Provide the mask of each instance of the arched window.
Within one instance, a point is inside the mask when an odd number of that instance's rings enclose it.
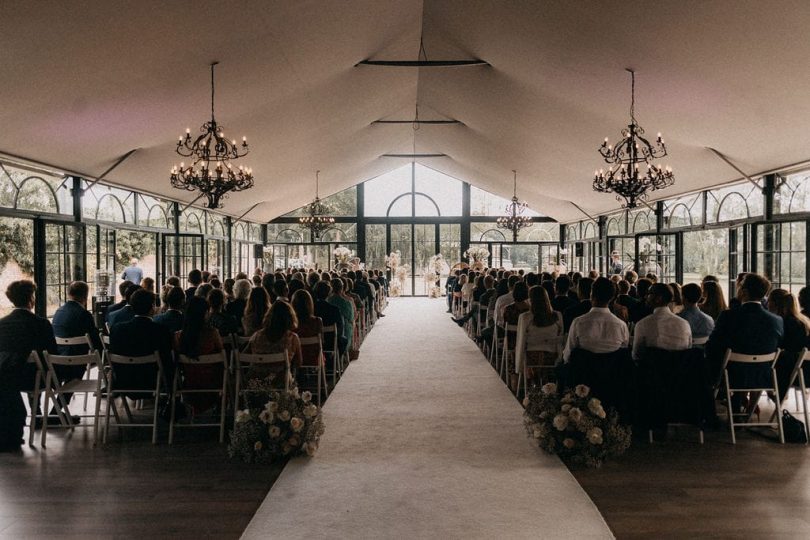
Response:
[[[108,221],[122,223],[126,223],[125,211],[122,202],[114,195],[109,193],[102,196],[98,201],[95,218],[97,220]]]
[[[28,210],[40,212],[55,213],[59,213],[59,205],[57,196],[50,184],[40,177],[34,176],[29,176],[21,182],[17,191],[14,203],[14,208],[22,210]]]
[[[171,219],[164,208],[164,207],[159,204],[154,204],[148,209],[147,218],[147,225],[151,227],[162,228],[172,228]]]
[[[589,221],[585,226],[582,239],[589,239],[597,237],[597,231],[595,226],[593,222]]]
[[[566,230],[566,241],[572,241],[579,240],[579,223],[573,225],[569,225]]]
[[[283,229],[278,232],[275,238],[276,242],[287,243],[304,242],[303,236],[300,232],[290,228],[286,228],[288,229]]]
[[[500,229],[493,228],[483,232],[479,237],[479,241],[484,242],[489,241],[502,242],[506,241],[506,237]]]
[[[247,241],[247,233],[245,224],[241,222],[234,224],[232,230],[233,238],[236,240],[240,240]]]
[[[195,233],[203,233],[204,231],[203,218],[197,210],[188,210],[183,213],[183,218],[181,222],[182,227],[181,228],[184,232]]]
[[[652,229],[651,223],[647,213],[645,212],[640,212],[634,216],[632,224],[632,229],[634,233],[648,231]]]
[[[679,203],[673,207],[669,215],[668,222],[668,228],[675,228],[691,226],[693,224],[690,210],[685,204]]]
[[[717,211],[717,216],[716,220],[719,222],[724,221],[729,221],[739,219],[745,219],[750,217],[749,207],[745,199],[740,193],[734,192],[727,194],[720,202]]]

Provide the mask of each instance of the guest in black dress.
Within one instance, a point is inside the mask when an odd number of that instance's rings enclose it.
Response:
[[[784,325],[784,336],[782,344],[783,351],[777,363],[776,369],[780,393],[780,400],[784,398],[789,388],[791,374],[802,350],[810,345],[808,337],[810,333],[810,319],[800,312],[796,299],[789,291],[782,289],[774,289],[768,297],[768,310],[772,313],[781,317]],[[807,381],[810,374],[810,369],[805,368],[805,377]]]

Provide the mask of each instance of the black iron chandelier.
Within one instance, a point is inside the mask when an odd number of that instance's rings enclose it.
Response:
[[[514,180],[514,193],[510,203],[506,205],[505,214],[497,219],[496,223],[498,228],[505,229],[512,232],[513,242],[517,242],[519,231],[523,228],[530,226],[532,221],[530,216],[523,215],[528,206],[526,202],[519,202],[516,193],[516,170],[513,170]]]
[[[652,159],[659,159],[668,155],[664,141],[659,132],[654,144],[644,137],[644,130],[637,122],[634,115],[635,93],[635,74],[633,69],[626,69],[631,75],[631,107],[630,111],[631,123],[621,132],[623,138],[614,146],[609,144],[607,137],[598,150],[609,166],[607,171],[600,169],[594,173],[593,190],[605,193],[615,193],[618,201],[623,201],[623,208],[635,208],[639,200],[646,200],[648,192],[668,187],[674,183],[674,174],[669,166],[661,167],[652,163]]]
[[[182,162],[172,168],[170,178],[172,187],[189,191],[198,191],[208,199],[206,208],[222,208],[222,200],[230,192],[242,191],[253,187],[254,181],[251,168],[240,165],[235,170],[230,161],[248,155],[249,147],[245,136],[239,146],[236,140],[225,139],[222,126],[217,124],[214,114],[214,66],[219,63],[214,61],[211,65],[211,119],[200,127],[201,135],[192,139],[191,131],[187,127],[185,135],[179,137],[176,150],[179,155],[191,158],[191,163],[187,166]]]
[[[320,240],[321,234],[331,227],[335,222],[335,218],[328,215],[329,213],[329,207],[321,201],[318,194],[319,184],[319,175],[320,171],[316,171],[316,195],[314,200],[304,208],[305,215],[299,218],[300,225],[310,230],[313,240]]]

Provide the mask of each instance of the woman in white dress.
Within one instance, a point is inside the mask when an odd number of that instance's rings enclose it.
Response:
[[[518,325],[516,344],[516,373],[521,373],[526,362],[535,365],[539,363],[550,364],[557,359],[562,348],[563,323],[561,314],[553,310],[547,291],[541,286],[534,286],[529,290],[530,311],[521,314],[518,319]],[[535,374],[530,372],[527,376],[533,378]]]

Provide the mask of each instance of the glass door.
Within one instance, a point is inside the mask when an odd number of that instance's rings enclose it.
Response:
[[[653,234],[637,234],[635,238],[636,246],[636,255],[635,268],[640,278],[648,274],[656,274],[659,283],[682,282],[683,278],[678,256],[682,242],[681,233]]]
[[[179,277],[183,286],[187,287],[187,277],[189,272],[194,269],[205,270],[205,260],[204,239],[202,235],[190,234],[163,234],[162,259],[166,277],[175,276]]]
[[[399,251],[401,255],[400,264],[392,280],[396,280],[399,283],[402,296],[411,296],[414,294],[413,271],[413,231],[413,223],[406,224],[391,224],[389,237],[391,245],[391,252]]]
[[[45,249],[44,274],[45,282],[43,298],[38,298],[38,303],[44,300],[46,317],[51,317],[63,302],[67,301],[67,290],[71,282],[85,279],[84,227],[80,225],[45,222],[44,227]]]
[[[786,289],[795,294],[807,284],[808,266],[807,252],[808,222],[802,221],[756,224],[753,228],[753,253],[751,270],[765,275],[772,283],[773,287]]]

